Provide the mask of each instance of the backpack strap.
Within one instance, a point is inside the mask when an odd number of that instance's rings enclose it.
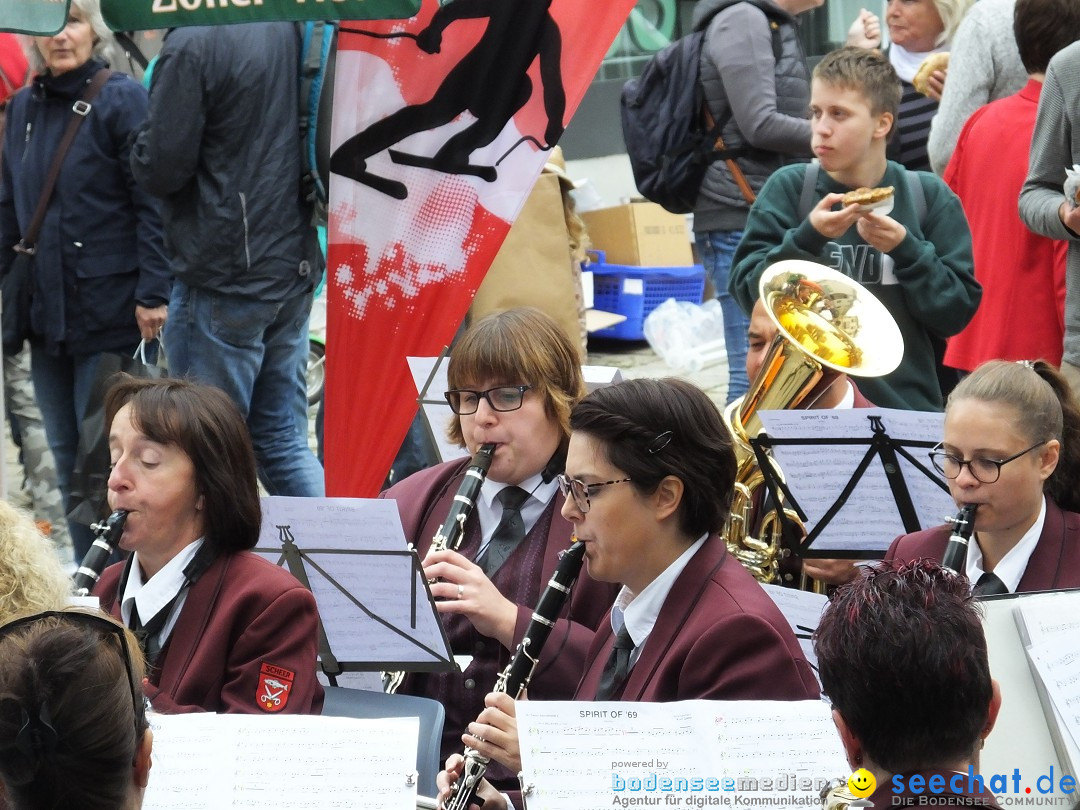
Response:
[[[800,220],[806,219],[816,203],[816,184],[820,169],[820,164],[816,162],[811,162],[806,165],[801,192],[798,204],[798,215]]]
[[[925,196],[925,192],[918,174],[918,172],[905,170],[905,176],[913,201],[917,218],[920,228],[924,227],[927,214],[927,204]]]

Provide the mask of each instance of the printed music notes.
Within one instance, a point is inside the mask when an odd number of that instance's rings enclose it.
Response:
[[[152,770],[143,806],[145,810],[242,810],[273,807],[307,810],[346,808],[353,810],[413,810],[416,803],[415,759],[420,724],[416,717],[372,720],[292,715],[268,716],[197,714],[167,716],[152,714],[151,723],[154,734]]]
[[[622,800],[640,800],[624,806],[652,805],[677,808],[732,807],[758,797],[768,797],[771,806],[816,806],[820,785],[849,772],[828,706],[820,701],[687,701],[664,704],[647,703],[518,701],[517,708],[524,783],[532,787],[527,794],[528,810],[576,810],[624,805]]]

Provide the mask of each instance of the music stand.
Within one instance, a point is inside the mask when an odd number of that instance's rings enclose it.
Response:
[[[386,671],[448,671],[457,669],[416,551],[407,547],[395,502],[389,500],[294,498],[276,496],[262,498],[264,520],[259,545],[253,550],[274,564],[287,566],[291,573],[315,595],[319,610],[319,656],[321,668],[332,686],[343,672]]]
[[[808,522],[809,516],[782,476],[777,462],[768,451],[775,447],[818,447],[867,446],[865,452],[837,495],[799,545],[796,553],[803,558],[821,558],[876,559],[882,557],[883,547],[823,549],[813,548],[813,544],[834,522],[871,469],[875,459],[879,461],[904,533],[918,531],[923,527],[919,517],[920,511],[924,516],[936,508],[936,502],[927,504],[926,487],[919,487],[918,504],[913,492],[915,482],[909,482],[899,458],[905,459],[911,467],[947,495],[948,487],[936,472],[912,453],[913,448],[933,448],[938,441],[915,438],[897,438],[889,434],[885,422],[903,419],[909,412],[884,409],[829,411],[829,418],[853,425],[862,420],[870,432],[868,436],[774,437],[764,433],[749,440],[773,503],[782,503],[795,511],[801,521]],[[777,509],[783,533],[794,532],[801,533],[783,509]],[[768,428],[769,412],[761,412],[762,421]],[[874,509],[864,506],[860,514],[874,514]],[[953,507],[949,498],[942,511]],[[794,412],[774,412],[781,415]]]

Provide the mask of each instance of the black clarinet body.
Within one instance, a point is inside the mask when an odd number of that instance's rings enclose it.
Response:
[[[88,596],[99,579],[110,558],[117,548],[128,513],[124,510],[116,510],[102,523],[97,523],[90,526],[96,535],[95,539],[74,576],[74,591],[76,596]]]
[[[966,576],[966,560],[969,542],[974,530],[974,518],[977,504],[968,504],[961,508],[957,515],[950,520],[954,527],[942,557],[942,568],[955,575]]]
[[[508,693],[517,699],[527,686],[538,663],[543,648],[558,616],[566,602],[584,561],[585,544],[575,540],[569,549],[565,551],[540,598],[524,635],[510,661],[498,678],[492,691]],[[473,800],[477,789],[490,761],[474,749],[466,747],[464,754],[465,761],[461,778],[452,786],[449,796],[442,806],[443,810],[465,810]]]
[[[475,500],[485,480],[497,446],[496,444],[484,444],[478,449],[465,473],[464,478],[454,498],[446,518],[432,539],[430,551],[439,551],[448,549],[456,551],[460,547],[464,534],[464,526],[474,507]]]

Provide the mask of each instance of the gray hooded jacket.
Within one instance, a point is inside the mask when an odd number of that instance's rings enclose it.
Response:
[[[794,17],[770,0],[700,0],[694,8],[693,30],[705,30],[700,74],[709,111],[716,121],[730,115],[721,133],[728,148],[748,151],[735,159],[756,194],[773,171],[785,164],[804,160],[810,156],[811,125],[807,117],[810,93],[810,77]],[[743,229],[750,207],[736,185],[724,160],[713,162],[705,176],[694,213],[694,232]],[[780,58],[775,59],[770,19],[780,24]],[[770,7],[768,16],[761,7]]]

